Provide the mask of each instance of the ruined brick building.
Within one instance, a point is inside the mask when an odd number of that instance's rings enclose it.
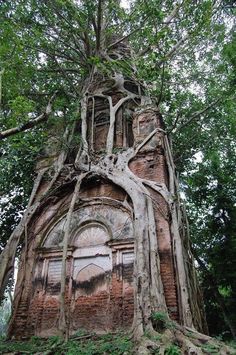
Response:
[[[133,317],[133,288],[132,281],[134,253],[133,249],[134,239],[132,220],[132,209],[129,204],[129,198],[124,190],[107,181],[98,178],[84,183],[73,215],[68,253],[67,272],[68,278],[67,297],[70,304],[71,332],[83,328],[90,330],[104,331],[131,326]],[[29,232],[29,245],[26,266],[27,270],[19,270],[19,279],[24,276],[20,273],[26,272],[24,282],[24,290],[14,315],[14,320],[12,324],[12,333],[19,335],[27,334],[44,336],[56,334],[59,301],[62,249],[61,243],[70,194],[69,185],[65,190],[60,192],[61,196],[50,199],[37,215]],[[160,202],[155,215],[158,226],[158,239],[161,261],[161,271],[168,308],[172,317],[178,320],[178,301],[177,297],[170,231],[167,218],[168,214],[167,206],[160,196],[156,195],[152,197]],[[161,135],[156,140],[156,146],[154,150],[151,144],[143,149],[130,164],[131,170],[140,177],[156,181],[160,183],[165,182],[167,178],[164,158],[161,145]],[[160,115],[148,111],[136,116],[135,123],[133,127],[134,139],[140,141],[148,135],[152,129],[160,125]],[[98,124],[95,139],[97,149],[102,148],[105,125]],[[124,147],[122,126],[117,133],[117,147]],[[41,161],[41,166],[46,162]],[[126,129],[130,129],[127,124]]]
[[[122,187],[98,173],[92,173],[83,179],[71,218],[66,267],[66,305],[70,335],[81,329],[103,332],[121,328],[128,328],[132,325],[134,310],[134,289],[133,278],[134,262],[138,255],[134,250],[135,241],[133,204],[129,195],[125,189],[125,183]],[[59,301],[62,261],[62,247],[66,218],[73,190],[73,176],[81,174],[80,170],[75,170],[75,157],[72,151],[67,157],[57,178],[56,185],[40,200],[50,182],[52,168],[60,155],[54,149],[38,162],[37,169],[42,178],[36,189],[35,201],[40,201],[36,212],[27,227],[25,244],[21,259],[15,294],[13,315],[8,334],[18,337],[34,335],[43,336],[58,334]],[[91,99],[87,100],[87,109],[85,118],[89,134],[85,134],[90,152],[91,161],[100,162],[105,155],[116,163],[117,156],[132,149],[136,150],[128,165],[133,176],[168,188],[170,183],[164,146],[165,135],[162,119],[158,111],[150,107],[137,108],[139,90],[131,80],[123,81],[122,88],[115,85],[102,93],[97,79],[89,88]],[[185,315],[181,307],[181,293],[187,293],[186,288],[181,285],[175,251],[176,247],[171,229],[171,219],[169,206],[162,194],[147,187],[153,203],[157,243],[160,261],[158,273],[161,277],[167,309],[171,318],[182,323],[194,309],[201,313],[197,298],[189,300],[190,306]],[[115,115],[113,154],[105,154],[107,138],[111,123],[107,96],[112,109],[122,102]],[[199,316],[192,320],[197,329],[204,329]],[[130,92],[131,100],[123,99]],[[76,129],[81,130],[80,123]],[[144,216],[143,225],[147,222]],[[189,256],[185,254],[185,262]]]

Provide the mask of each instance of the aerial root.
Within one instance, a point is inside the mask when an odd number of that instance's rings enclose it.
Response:
[[[142,338],[137,347],[137,354],[147,355],[152,354],[157,352],[157,350],[160,351],[160,344],[157,344],[159,343],[155,341],[147,338],[148,337],[142,337]]]
[[[145,355],[156,354],[163,355],[167,353],[179,354],[192,355],[198,355],[209,354],[213,353],[223,355],[231,355],[235,354],[235,350],[227,346],[223,343],[217,340],[191,329],[180,326],[178,324],[172,329],[167,329],[163,332],[159,333],[155,331],[149,332],[141,337],[138,342],[135,350],[135,354]]]

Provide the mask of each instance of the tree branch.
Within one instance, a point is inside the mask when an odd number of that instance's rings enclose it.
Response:
[[[0,72],[0,108],[1,110],[2,98],[2,79],[5,69],[4,67]]]
[[[108,50],[114,47],[121,42],[128,38],[132,35],[138,31],[142,29],[142,26],[140,26],[121,38],[115,42],[108,46]]]
[[[148,143],[157,132],[160,132],[166,134],[166,132],[160,128],[157,128],[153,130],[140,144],[135,150],[134,152],[134,156],[138,153],[143,146]]]
[[[166,19],[164,22],[164,27],[162,27],[160,31],[159,30],[159,34],[164,29],[169,26],[169,25],[171,22],[176,16],[182,4],[182,2],[181,2],[175,6],[173,10],[170,14]],[[148,47],[144,49],[139,53],[138,52],[138,56],[142,56],[151,50],[151,46],[148,46]],[[158,32],[155,34],[158,35]]]
[[[96,29],[97,27],[96,36],[96,51],[98,52],[100,48],[101,38],[102,19],[102,0],[99,0],[98,3],[97,20],[97,24]]]
[[[53,58],[53,59],[56,64],[60,70],[64,77],[72,87],[74,91],[76,94],[77,95],[79,94],[77,89],[72,80],[66,73],[64,69],[59,63],[56,57]]]
[[[62,30],[61,32],[58,32],[56,28],[53,27],[53,29],[56,33],[56,36],[50,33],[51,32],[46,32],[44,33],[53,39],[56,40],[62,44],[64,46],[74,52],[79,56],[81,61],[85,63],[86,63],[86,57],[84,53],[83,54],[83,50],[70,44],[70,42],[68,37],[68,35],[66,39],[62,34]],[[75,38],[73,34],[72,34],[73,37],[75,41]]]
[[[190,123],[195,119],[206,112],[207,111],[211,108],[221,100],[221,97],[218,98],[218,99],[214,101],[209,105],[200,111],[195,112],[186,122],[184,122],[177,127],[175,131],[176,132],[178,131],[189,124]],[[171,129],[171,130],[172,131],[174,128]]]
[[[90,57],[91,53],[90,43],[88,33],[86,32],[84,32],[84,39],[83,37],[84,46],[87,57]]]
[[[52,104],[55,99],[57,93],[56,91],[50,99],[45,110],[42,114],[35,118],[28,121],[28,122],[13,128],[11,128],[2,132],[0,132],[0,140],[2,140],[8,137],[27,130],[34,127],[43,122],[47,121],[48,118],[52,111]]]
[[[189,34],[186,34],[185,36],[178,41],[164,57],[164,58],[159,61],[156,65],[158,67],[169,59],[171,59],[173,56],[177,51],[181,45],[185,43],[189,36]]]
[[[176,115],[175,121],[174,122],[172,126],[168,132],[169,133],[171,133],[175,128],[179,120],[180,116],[180,112],[178,111]]]
[[[162,99],[164,85],[164,81],[165,67],[165,63],[163,63],[162,70],[161,85],[161,89],[159,97],[156,106],[157,104],[157,108],[158,107]]]

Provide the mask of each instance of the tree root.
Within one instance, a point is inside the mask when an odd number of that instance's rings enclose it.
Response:
[[[173,322],[173,329],[166,329],[162,332],[151,331],[143,335],[136,343],[137,344],[134,351],[135,354],[145,355],[156,354],[160,355],[171,354],[179,354],[192,355],[215,354],[226,355],[235,354],[235,349],[231,348],[222,342],[219,341],[203,334],[199,333],[193,329],[183,327],[178,324]]]

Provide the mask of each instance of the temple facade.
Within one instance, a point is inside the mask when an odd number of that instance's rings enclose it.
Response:
[[[70,335],[81,329],[91,331],[104,332],[122,328],[128,328],[132,326],[134,302],[133,285],[134,243],[133,214],[132,203],[128,195],[122,188],[99,176],[94,176],[83,180],[71,221],[67,258],[66,303]],[[27,244],[22,255],[15,295],[14,310],[9,333],[17,337],[26,335],[48,336],[58,334],[59,301],[62,260],[62,245],[66,218],[72,193],[72,183],[65,178],[71,164],[69,160],[65,165],[58,182],[58,188],[41,203],[27,230]],[[172,319],[179,321],[178,298],[168,207],[162,195],[150,190],[154,204],[157,238],[160,260],[160,270],[168,311]],[[125,109],[119,111],[115,133],[115,149],[124,150],[143,141],[155,128],[162,127],[162,118],[158,112],[150,109],[134,112],[128,104]],[[139,177],[162,184],[168,185],[168,178],[163,146],[163,133],[160,131],[141,149],[129,165],[130,170]],[[104,107],[104,100],[98,99],[95,104],[94,127],[90,143],[99,154],[104,149],[108,126],[107,113]],[[50,156],[38,162],[38,173],[57,158]],[[39,186],[36,198],[40,198],[48,183],[45,177]]]
[[[46,336],[59,334],[60,300],[63,260],[63,245],[67,218],[75,186],[75,182],[85,171],[71,217],[67,247],[66,271],[65,306],[68,333],[72,334],[81,329],[99,332],[113,331],[132,327],[135,311],[143,305],[137,306],[138,282],[140,278],[145,279],[145,275],[137,275],[139,259],[148,243],[148,254],[143,269],[139,273],[149,273],[149,288],[158,281],[160,290],[155,289],[153,297],[162,299],[154,302],[157,306],[163,304],[171,319],[188,326],[195,326],[198,330],[206,331],[200,291],[197,285],[193,263],[183,225],[181,214],[177,216],[179,227],[173,228],[173,200],[175,193],[173,189],[173,177],[170,173],[170,162],[167,150],[167,137],[162,118],[159,111],[145,94],[145,87],[133,77],[124,77],[120,71],[114,72],[110,77],[94,68],[82,91],[80,118],[72,129],[72,138],[77,135],[80,141],[80,146],[70,145],[71,136],[62,132],[54,132],[45,149],[44,156],[39,159],[36,170],[40,178],[33,188],[34,194],[31,203],[38,206],[25,227],[24,240],[15,292],[13,313],[9,328],[9,336],[21,337],[33,335]],[[133,185],[136,192],[140,191],[152,201],[152,212],[137,223],[137,194],[132,192]],[[129,59],[131,55],[128,44],[120,40],[106,56],[105,61],[122,58]],[[59,137],[58,141],[67,137],[66,152],[55,140],[55,134]],[[146,233],[141,242],[137,225],[142,229],[143,224]],[[154,264],[156,270],[150,270]],[[145,213],[144,202],[142,208]],[[128,159],[120,164],[121,160]]]

